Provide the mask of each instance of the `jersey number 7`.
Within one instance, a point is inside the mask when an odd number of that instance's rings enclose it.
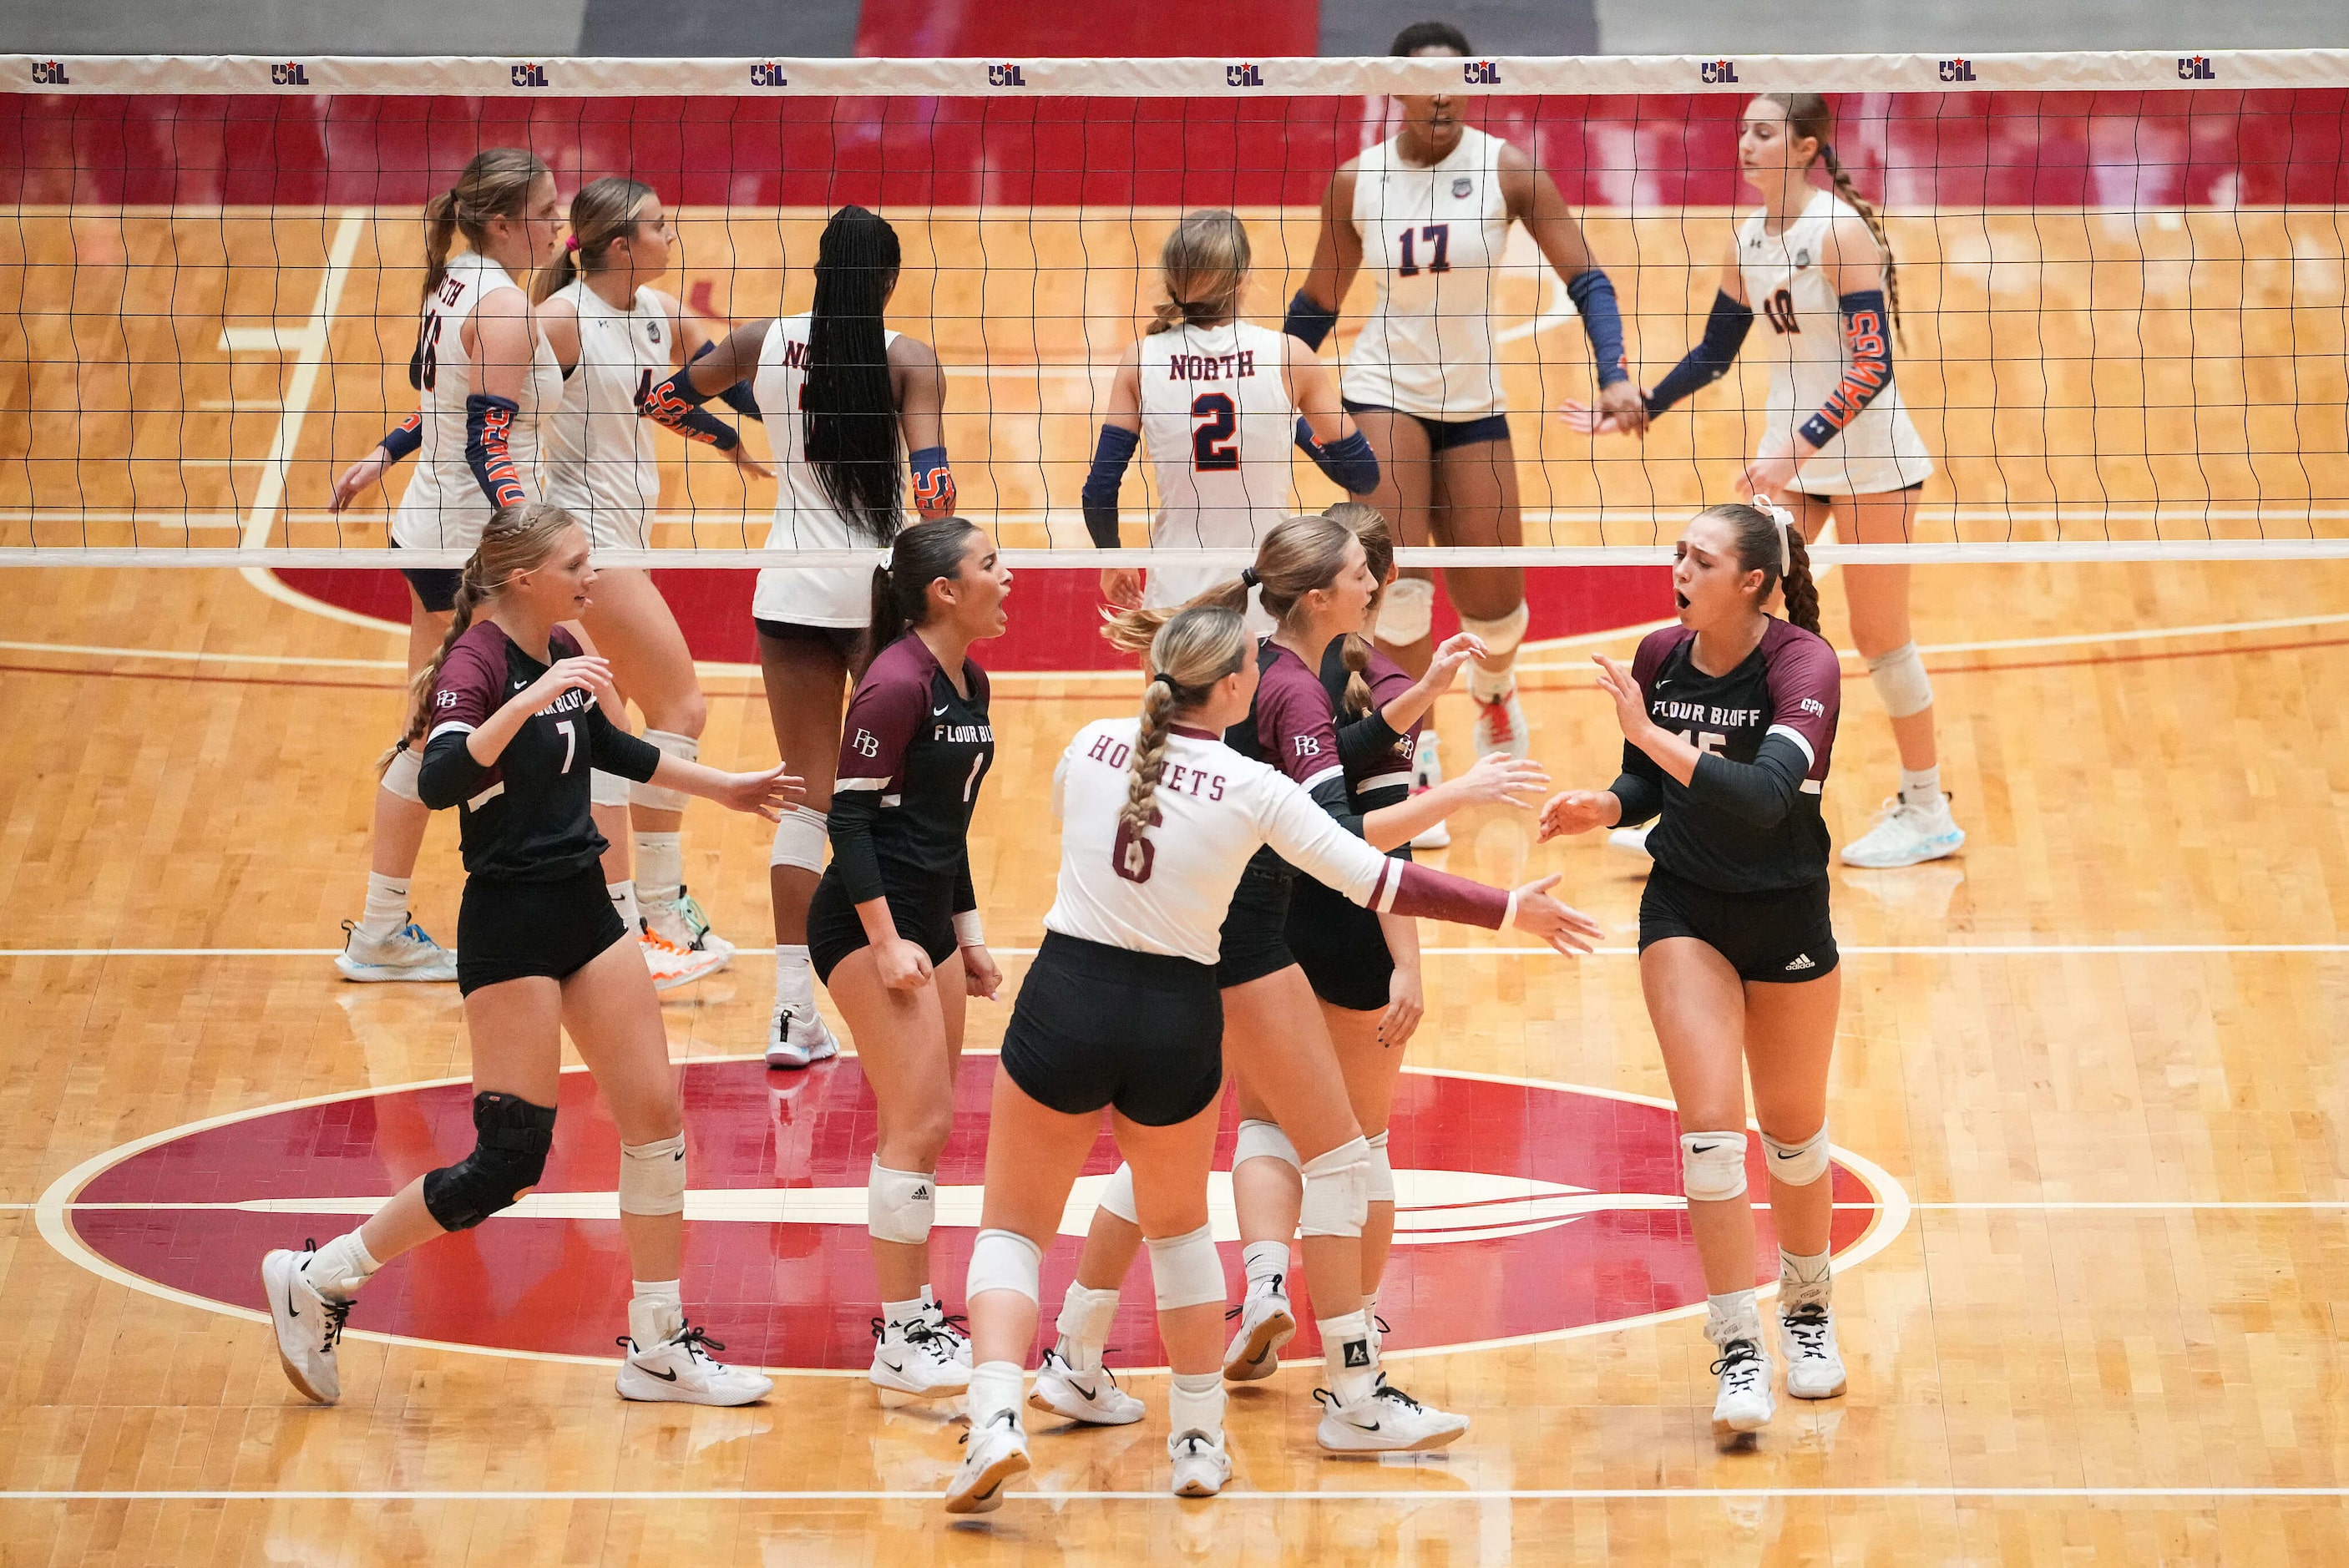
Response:
[[[1230,396],[1219,393],[1207,393],[1195,397],[1190,414],[1196,422],[1193,436],[1195,471],[1233,471],[1239,468],[1239,457],[1234,438],[1237,428],[1236,407]]]

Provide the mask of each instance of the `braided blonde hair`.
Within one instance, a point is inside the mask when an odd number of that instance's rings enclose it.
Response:
[[[1906,341],[1900,337],[1900,303],[1897,267],[1889,237],[1878,209],[1861,195],[1830,143],[1834,124],[1833,111],[1823,96],[1806,93],[1768,93],[1759,96],[1783,108],[1789,138],[1811,138],[1818,143],[1817,161],[1824,166],[1837,197],[1857,211],[1880,248],[1887,302],[1897,340]]]
[[[1367,568],[1379,586],[1365,611],[1364,625],[1374,625],[1394,559],[1394,546],[1391,529],[1383,514],[1365,501],[1341,500],[1326,509],[1322,515],[1349,528],[1364,548]],[[1347,717],[1360,717],[1370,713],[1375,706],[1366,676],[1370,649],[1369,640],[1359,633],[1345,634],[1343,662],[1350,674],[1341,706]]]
[[[476,550],[461,570],[450,624],[438,650],[409,683],[410,716],[402,738],[379,757],[376,769],[380,777],[399,754],[429,733],[434,687],[449,653],[475,621],[479,606],[494,598],[514,573],[533,571],[553,556],[568,530],[580,526],[577,519],[560,507],[544,501],[502,507],[491,517]]]
[[[1154,817],[1154,795],[1163,771],[1174,713],[1202,704],[1216,683],[1238,672],[1252,651],[1242,614],[1234,608],[1195,603],[1174,613],[1154,634],[1147,654],[1153,677],[1142,699],[1141,721],[1129,773],[1129,794],[1119,814],[1132,842],[1123,852],[1138,861],[1145,852],[1138,842]],[[1137,862],[1127,869],[1138,873],[1143,867]]]
[[[1185,214],[1162,246],[1161,264],[1168,299],[1157,306],[1145,335],[1157,335],[1185,325],[1216,325],[1237,315],[1238,298],[1250,264],[1251,252],[1245,228],[1236,214],[1226,210],[1202,210]]]
[[[1356,537],[1346,525],[1323,515],[1290,516],[1269,531],[1261,542],[1249,577],[1237,577],[1205,592],[1178,608],[1144,608],[1105,614],[1104,638],[1121,653],[1149,655],[1160,630],[1185,609],[1213,606],[1244,615],[1250,586],[1260,586],[1263,608],[1277,620],[1283,620],[1309,593],[1332,585],[1344,566],[1344,552]]]

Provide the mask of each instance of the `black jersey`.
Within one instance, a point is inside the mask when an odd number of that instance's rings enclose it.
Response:
[[[967,850],[968,825],[996,748],[988,714],[989,685],[984,670],[967,658],[962,672],[970,696],[961,696],[918,634],[909,632],[875,656],[855,690],[847,711],[829,825],[833,859],[825,877],[838,881],[854,903],[929,887],[942,879],[954,882],[954,913],[975,908]]]
[[[1615,793],[1623,799],[1625,826],[1661,814],[1647,845],[1655,863],[1698,885],[1726,892],[1762,892],[1811,884],[1826,876],[1830,839],[1820,810],[1839,711],[1840,669],[1834,649],[1817,635],[1773,617],[1756,648],[1735,669],[1718,676],[1704,675],[1693,663],[1694,631],[1675,625],[1649,634],[1640,645],[1632,668],[1653,722],[1695,745],[1701,755],[1690,785],[1683,786],[1628,741]]]
[[[547,882],[574,876],[593,866],[609,847],[590,817],[590,772],[597,768],[640,783],[650,780],[662,755],[657,748],[616,726],[589,693],[574,687],[526,719],[493,764],[484,767],[469,751],[466,738],[521,691],[540,679],[550,666],[519,647],[494,621],[482,620],[460,635],[441,665],[431,697],[432,717],[418,790],[430,809],[460,808],[461,855],[469,874],[502,881]],[[550,651],[555,661],[581,655],[579,645],[559,627],[550,634]]]
[[[1360,814],[1351,810],[1335,726],[1336,707],[1316,676],[1296,654],[1266,636],[1258,645],[1259,683],[1249,717],[1226,731],[1224,744],[1244,756],[1268,764],[1305,789],[1312,798],[1359,836]],[[1268,844],[1257,851],[1248,870],[1258,874],[1293,875],[1293,871]]]
[[[1399,735],[1384,723],[1381,711],[1416,685],[1415,678],[1373,645],[1363,674],[1372,705],[1371,713],[1339,720],[1336,737],[1348,786],[1358,811],[1365,813],[1407,799],[1413,779],[1416,744],[1424,724],[1424,718]],[[1321,683],[1334,712],[1342,712],[1351,673],[1345,665],[1346,638],[1334,639],[1325,654],[1320,673]]]

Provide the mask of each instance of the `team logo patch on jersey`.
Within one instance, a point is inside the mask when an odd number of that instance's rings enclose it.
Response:
[[[647,339],[656,346],[662,342],[662,332],[659,321],[651,321],[647,324]]]
[[[435,694],[436,705],[442,708],[451,708],[458,705],[459,696],[455,691],[442,690]]]
[[[1798,248],[1795,254],[1795,263],[1797,270],[1806,269],[1812,263],[1812,256],[1808,248]]]
[[[1406,1304],[1384,1345],[1389,1353],[1588,1335],[1706,1310],[1706,1287],[1686,1223],[1676,1114],[1667,1102],[1562,1084],[1406,1068],[1395,1092],[1396,1238],[1384,1300]],[[349,1227],[416,1175],[460,1161],[475,1144],[470,1081],[359,1091],[198,1122],[106,1152],[57,1181],[38,1201],[40,1232],[77,1264],[179,1302],[252,1314],[254,1259],[264,1250]],[[840,1310],[870,1294],[866,1181],[875,1148],[869,1085],[845,1056],[774,1082],[761,1060],[688,1062],[680,1075],[696,1186],[684,1196],[694,1314],[746,1364],[864,1375],[873,1348],[864,1313]],[[357,1337],[396,1336],[474,1351],[608,1359],[631,1293],[608,1136],[558,1137],[538,1188],[481,1228],[423,1246],[370,1284],[351,1322]],[[958,1130],[936,1171],[932,1268],[956,1305],[980,1212],[994,1057],[965,1055],[953,1097]],[[1909,1202],[1900,1186],[1864,1158],[1833,1149],[1831,1248],[1838,1273],[1862,1264],[1903,1231]],[[1241,1251],[1228,1175],[1237,1110],[1226,1108],[1207,1195],[1212,1236],[1234,1276]],[[1111,1336],[1128,1366],[1164,1365],[1147,1286],[1126,1291]],[[1104,1136],[1084,1163],[1054,1257],[1070,1259],[1119,1157]],[[558,1096],[562,1127],[593,1130],[604,1112],[586,1074],[564,1073]],[[1768,1150],[1755,1139],[1746,1171],[1750,1191],[1763,1188]],[[1311,1324],[1300,1325],[1295,1357],[1321,1354]],[[1779,1263],[1768,1256],[1754,1283],[1775,1280]]]
[[[860,727],[852,743],[852,748],[860,755],[869,758],[876,756],[879,747],[878,739],[868,731]]]
[[[1464,199],[1470,196],[1474,190],[1474,181],[1465,175],[1454,179],[1451,188],[1453,196],[1457,199]]]

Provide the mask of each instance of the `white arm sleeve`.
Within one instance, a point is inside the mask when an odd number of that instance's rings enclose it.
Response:
[[[1402,861],[1391,860],[1361,839],[1344,830],[1302,787],[1269,768],[1261,776],[1257,820],[1265,840],[1283,860],[1360,905],[1370,908],[1392,866],[1399,877]]]

